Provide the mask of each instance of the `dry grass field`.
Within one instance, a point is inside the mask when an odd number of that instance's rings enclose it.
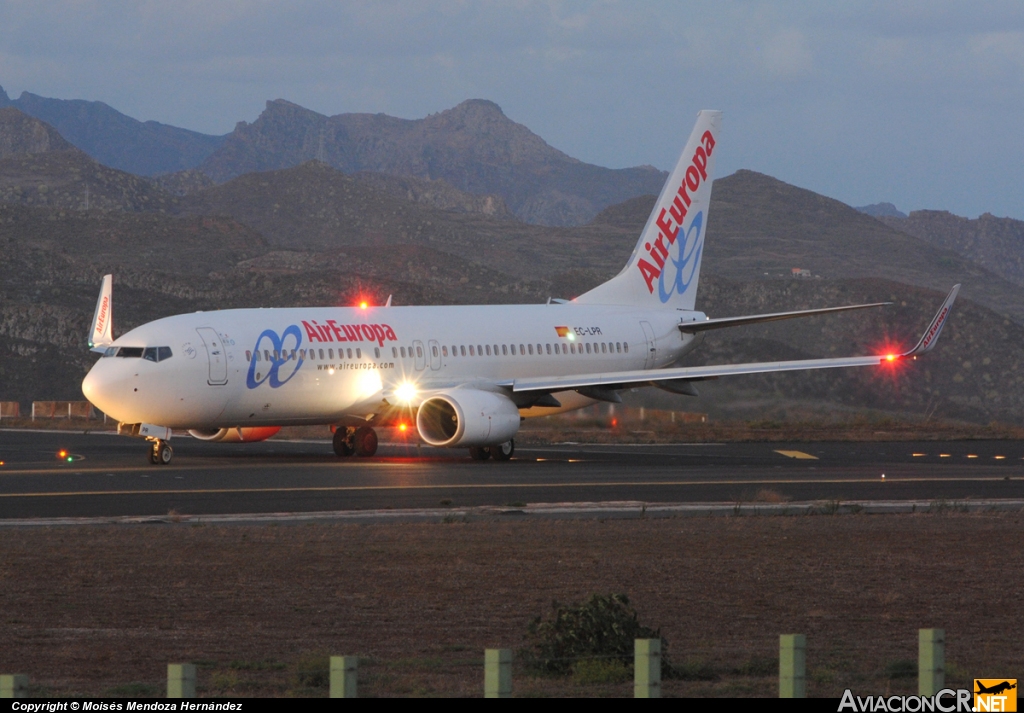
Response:
[[[3,642],[0,648],[0,672],[28,673],[36,695],[161,695],[168,661],[198,663],[200,695],[324,696],[327,654],[359,654],[362,696],[473,696],[482,693],[482,652],[485,647],[522,648],[530,620],[550,612],[552,600],[571,603],[597,593],[627,593],[645,625],[662,629],[671,661],[684,676],[664,683],[665,696],[775,696],[779,633],[807,634],[809,695],[839,696],[847,686],[860,693],[914,692],[918,627],[941,627],[947,631],[948,683],[963,684],[971,677],[1016,677],[1024,653],[1018,628],[1024,613],[1017,580],[1024,567],[1024,514],[966,514],[950,511],[940,514],[741,517],[615,520],[528,520],[521,516],[497,516],[491,521],[377,525],[211,526],[169,525],[63,528],[4,528],[0,560]],[[513,691],[519,696],[630,696],[630,682],[537,677],[516,665]]]

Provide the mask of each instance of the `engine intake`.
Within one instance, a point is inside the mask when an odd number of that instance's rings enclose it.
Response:
[[[419,407],[416,420],[418,432],[425,442],[433,446],[456,447],[487,446],[509,441],[517,433],[520,423],[519,410],[510,399],[499,394],[471,389],[457,389],[448,393],[436,395],[424,401]]]
[[[265,441],[280,432],[281,427],[273,426],[271,427],[244,427],[213,429],[193,429],[188,431],[191,436],[200,440],[213,442],[236,443]]]

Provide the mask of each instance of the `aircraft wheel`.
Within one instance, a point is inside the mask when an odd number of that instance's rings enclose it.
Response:
[[[378,445],[378,438],[376,432],[368,426],[364,426],[357,429],[354,435],[354,445],[356,455],[363,457],[368,457],[372,456],[376,453]]]
[[[158,441],[152,450],[155,458],[154,463],[161,465],[166,465],[171,462],[173,455],[173,449],[169,444],[163,441]]]
[[[474,460],[483,461],[491,457],[491,449],[488,447],[470,447],[469,450],[470,457]]]
[[[506,461],[510,460],[514,452],[514,440],[509,441],[504,443],[491,446],[489,450],[492,458],[496,461]]]
[[[332,443],[335,454],[340,457],[344,457],[351,456],[355,450],[353,446],[351,437],[347,429],[337,429],[334,434]]]

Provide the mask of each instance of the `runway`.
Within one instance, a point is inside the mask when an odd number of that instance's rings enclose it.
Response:
[[[726,444],[518,446],[512,462],[472,462],[464,451],[385,443],[373,459],[335,457],[328,442],[271,441],[254,444],[208,444],[187,437],[173,440],[175,459],[168,467],[148,464],[145,442],[104,433],[1,430],[0,441],[0,519],[287,513],[399,510],[587,502],[708,503],[913,500],[918,502],[1024,498],[1024,441],[848,443],[730,443]]]

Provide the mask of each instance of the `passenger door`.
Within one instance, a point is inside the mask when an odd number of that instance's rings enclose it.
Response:
[[[647,345],[647,350],[644,368],[649,369],[655,366],[657,355],[656,339],[654,331],[651,325],[645,321],[640,322],[646,339]]]
[[[205,346],[208,357],[209,369],[208,385],[223,385],[227,383],[227,360],[224,346],[220,337],[215,329],[208,327],[202,327],[197,330]]]

